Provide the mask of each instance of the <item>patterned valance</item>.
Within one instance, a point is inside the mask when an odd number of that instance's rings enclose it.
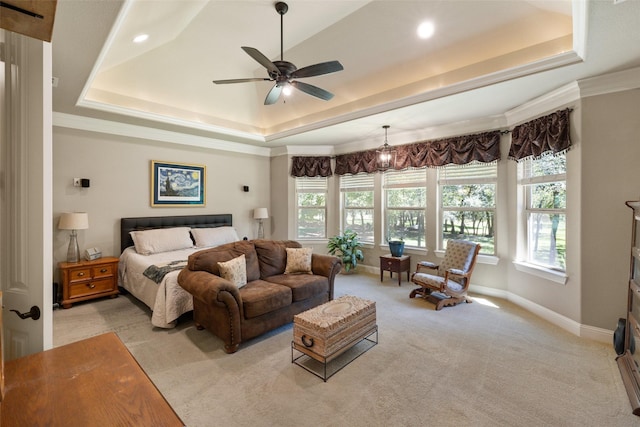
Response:
[[[331,166],[331,158],[328,156],[294,156],[292,158],[291,177],[328,177],[332,175]]]
[[[485,163],[490,163],[500,159],[500,131],[495,131],[478,134],[453,137],[440,140],[421,142],[391,147],[397,151],[396,163],[392,169],[399,170],[410,168],[437,167],[453,164],[461,165],[470,163],[474,161]],[[360,152],[344,154],[336,156],[336,166],[335,175],[354,174],[363,172],[370,173],[376,172],[376,150],[369,150]]]
[[[538,118],[515,127],[512,132],[512,140],[509,152],[509,158],[513,160],[520,161],[529,157],[538,158],[546,154],[557,154],[567,151],[571,147],[570,134],[570,124],[569,117],[571,109],[560,110],[546,116]]]

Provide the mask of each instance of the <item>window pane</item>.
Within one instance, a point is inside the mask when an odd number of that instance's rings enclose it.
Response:
[[[322,238],[326,236],[325,225],[326,221],[324,208],[316,208],[318,209],[310,208],[298,209],[298,237],[303,238]]]
[[[562,174],[566,173],[566,156],[563,154],[555,156],[549,155],[530,161],[531,167],[530,177],[534,177],[550,175]]]
[[[473,184],[471,185],[446,185],[442,186],[442,207],[495,207],[495,184]]]
[[[555,182],[531,185],[530,186],[530,208],[537,209],[566,209],[566,182],[561,181],[559,182]]]
[[[298,206],[302,207],[311,206],[325,206],[325,202],[326,196],[324,193],[298,193]]]
[[[426,188],[422,187],[418,188],[411,188],[389,189],[386,190],[387,202],[387,208],[400,207],[422,207],[426,206]]]
[[[425,219],[423,210],[403,210],[387,209],[387,233],[386,240],[394,240],[402,238],[408,246],[425,247]]]
[[[374,234],[373,217],[374,213],[373,209],[345,209],[344,226],[345,229],[350,229],[356,232],[361,241],[373,242],[374,238]]]
[[[494,211],[486,211],[447,211],[443,212],[443,248],[446,248],[447,241],[450,239],[463,239],[481,244],[481,253],[495,255],[494,228]]]
[[[353,207],[373,207],[373,191],[362,191],[360,192],[344,192],[344,203],[346,208]]]
[[[566,216],[563,214],[531,213],[528,218],[529,240],[529,261],[553,268],[564,270],[565,266],[566,238]]]

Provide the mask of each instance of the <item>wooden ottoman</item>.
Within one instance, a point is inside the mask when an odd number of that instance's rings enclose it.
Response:
[[[326,380],[337,371],[337,370],[327,376],[327,364],[365,339],[374,344],[342,365],[338,370],[342,368],[377,343],[376,307],[375,302],[354,296],[346,295],[294,316],[294,335],[292,343],[292,362],[297,364]],[[320,375],[301,363],[297,363],[303,355],[311,357],[323,365],[324,374]],[[294,349],[303,354],[297,358],[294,358]],[[376,336],[375,341],[369,339],[375,332]]]

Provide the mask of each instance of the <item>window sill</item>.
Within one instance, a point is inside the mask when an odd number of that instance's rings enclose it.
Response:
[[[403,254],[407,254],[426,255],[429,251],[425,248],[411,247],[405,246],[404,249]],[[386,244],[380,244],[379,247],[380,250],[390,251],[389,246]]]
[[[537,276],[550,281],[561,284],[566,284],[568,277],[565,272],[558,271],[532,264],[518,261],[513,261],[514,266],[518,271]]]
[[[477,263],[482,264],[493,265],[497,265],[499,262],[499,257],[491,255],[487,255],[479,254],[477,258]],[[436,250],[434,252],[438,258],[444,258],[445,251],[441,250]]]

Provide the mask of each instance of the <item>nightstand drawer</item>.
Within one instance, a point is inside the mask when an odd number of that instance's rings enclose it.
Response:
[[[114,287],[113,286],[113,281],[108,278],[106,279],[100,279],[92,280],[81,283],[74,283],[69,285],[69,298],[75,298],[84,296],[89,295],[93,295],[102,292],[112,291]]]
[[[87,268],[83,268],[73,269],[69,271],[69,281],[72,282],[81,281],[85,281],[91,278],[91,268],[85,267]]]
[[[104,277],[109,277],[114,275],[115,273],[116,266],[113,264],[107,264],[105,265],[98,266],[92,268],[92,277],[96,279]]]

